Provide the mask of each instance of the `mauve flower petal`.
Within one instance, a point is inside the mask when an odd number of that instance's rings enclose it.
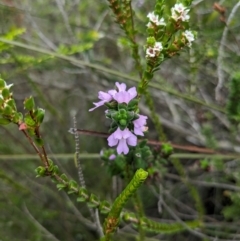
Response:
[[[134,127],[134,134],[142,136],[144,136],[144,134],[142,130],[142,128],[140,128]]]
[[[129,89],[128,92],[129,93],[130,93],[132,99],[136,97],[137,95],[136,87],[133,87]]]
[[[118,147],[117,145],[117,150],[118,154],[121,154],[122,152],[126,155],[129,151],[129,148],[128,147],[125,139],[121,139],[119,142]]]
[[[122,139],[122,132],[120,128],[118,126],[118,129],[113,133],[114,137],[114,138],[119,140]]]
[[[109,90],[108,93],[109,94],[113,97],[117,92],[116,90]]]
[[[127,139],[127,144],[131,146],[136,146],[137,144],[137,137],[133,134],[131,132],[131,136]]]
[[[117,145],[118,141],[114,136],[114,133],[112,134],[107,138],[108,144],[110,147]]]
[[[130,94],[131,93],[129,93],[125,91],[121,91],[123,92],[119,92],[115,94],[113,98],[119,103],[124,103],[128,104],[129,102],[132,98]]]
[[[126,139],[131,136],[132,133],[130,132],[128,128],[125,128],[122,132],[122,138]]]
[[[138,128],[146,125],[146,121],[148,117],[143,115],[137,115],[140,117],[134,121],[133,122],[134,126]]]
[[[126,84],[125,83],[121,83],[121,84],[118,82],[115,83],[115,84],[117,87],[119,92],[127,90],[126,89]]]
[[[104,100],[101,101],[92,103],[96,106],[88,110],[91,111],[92,111],[97,108],[103,105],[104,105],[104,103],[108,101]]]
[[[98,94],[98,98],[101,100],[109,101],[112,100],[112,96],[108,93],[101,91],[99,91]]]

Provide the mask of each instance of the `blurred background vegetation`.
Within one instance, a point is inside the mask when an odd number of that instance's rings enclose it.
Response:
[[[191,29],[198,31],[198,37],[191,49],[186,49],[179,55],[164,62],[150,85],[150,91],[154,99],[155,107],[168,141],[181,145],[199,146],[215,150],[222,154],[213,156],[194,151],[190,153],[184,150],[175,152],[191,185],[186,185],[170,161],[160,165],[158,176],[142,187],[141,192],[146,215],[160,222],[170,223],[182,220],[193,220],[197,217],[199,209],[195,207],[194,189],[199,194],[201,206],[204,210],[204,226],[198,230],[211,240],[240,240],[240,173],[239,154],[240,86],[240,41],[239,0],[233,0],[216,2],[212,0],[194,0],[191,12]],[[63,171],[77,180],[77,170],[74,161],[75,144],[74,136],[67,132],[73,125],[73,117],[76,116],[78,127],[82,129],[107,132],[109,124],[106,120],[101,108],[89,113],[93,101],[97,101],[97,91],[111,89],[116,81],[125,82],[129,87],[137,84],[138,78],[130,52],[129,43],[114,19],[106,1],[67,0],[20,0],[0,0],[0,72],[3,79],[14,84],[13,90],[17,106],[21,110],[24,99],[30,95],[34,96],[38,106],[46,110],[44,122],[41,128],[48,152]],[[16,125],[0,127],[0,241],[23,241],[72,240],[76,241],[99,240],[97,232],[83,221],[82,215],[89,219],[89,213],[85,204],[77,203],[63,192],[58,192],[54,184],[48,178],[36,179],[34,169],[41,163]],[[103,199],[113,200],[124,185],[120,179],[110,178],[97,155],[103,147],[107,147],[105,139],[92,136],[80,135],[81,162],[88,189]],[[138,33],[137,40],[140,46],[140,55],[144,56],[143,46],[146,40],[147,13],[153,10],[155,1],[131,0],[135,13],[135,22]],[[202,240],[195,232],[186,231],[181,233],[167,234],[150,234],[148,240]],[[135,240],[136,230],[131,225],[122,223],[115,240]],[[149,117],[149,132],[147,137],[154,140],[158,139],[153,123]],[[150,116],[149,110],[143,99],[140,106],[142,114]],[[170,0],[166,3],[170,8],[176,1]],[[4,43],[1,39],[14,41],[10,44]],[[131,202],[127,209],[132,210]]]

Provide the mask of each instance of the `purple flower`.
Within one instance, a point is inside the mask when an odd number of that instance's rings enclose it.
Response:
[[[118,82],[115,83],[115,84],[117,87],[119,92],[124,91],[126,91],[126,84],[125,83],[121,83],[121,84]]]
[[[127,91],[122,91],[117,93],[113,96],[114,100],[115,100],[119,103],[124,103],[128,104],[131,100],[137,96],[137,92],[135,87],[132,88]]]
[[[124,103],[128,104],[131,100],[137,96],[137,92],[135,87],[130,88],[127,92],[126,89],[126,85],[127,84],[123,83],[116,82],[115,84],[117,88],[117,90],[110,90],[107,92],[99,91],[98,96],[98,98],[101,100],[98,102],[92,103],[96,106],[88,111],[92,111],[97,108],[103,105],[107,102],[109,102],[114,99],[115,100],[119,103]]]
[[[111,101],[112,99],[112,95],[109,93],[110,91],[108,93],[101,91],[99,91],[98,96],[98,97],[101,101],[93,103],[95,106],[95,107],[90,109],[89,111],[92,111],[97,108],[103,105],[107,102]]]
[[[122,153],[127,154],[129,151],[128,145],[132,146],[136,146],[137,144],[137,137],[131,132],[130,132],[128,128],[127,128],[122,131],[119,127],[115,132],[110,135],[107,140],[108,140],[108,144],[110,147],[118,145],[117,148],[117,153],[120,154]]]
[[[147,126],[146,128],[145,124],[146,126],[146,121],[148,117],[143,115],[139,115],[138,114],[139,118],[133,121],[134,127],[134,133],[137,135],[144,136],[144,133],[142,132],[146,131]]]

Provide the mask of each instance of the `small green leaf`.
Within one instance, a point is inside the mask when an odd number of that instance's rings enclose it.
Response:
[[[13,109],[8,105],[6,105],[3,110],[3,114],[7,116],[11,116],[13,111]]]
[[[62,174],[60,177],[65,181],[68,182],[68,178],[67,178],[66,174]]]
[[[2,79],[0,77],[0,90],[1,90],[6,86],[6,82]]]
[[[36,120],[39,124],[43,122],[45,111],[44,109],[40,108],[38,108],[34,114],[34,115],[36,119]]]
[[[2,96],[1,95],[0,93],[0,106],[2,106],[4,102],[4,100]]]
[[[29,114],[27,114],[24,119],[24,123],[25,122],[27,126],[31,127],[35,127],[36,125],[36,123],[35,122]]]
[[[66,184],[62,183],[57,184],[56,186],[59,191],[67,187]]]
[[[16,123],[22,122],[23,118],[23,117],[22,113],[18,112],[15,112],[12,120],[15,124]]]
[[[99,206],[99,209],[102,214],[106,214],[109,213],[110,209],[111,209],[111,205],[106,201],[102,201]]]
[[[94,208],[98,206],[99,204],[99,200],[96,195],[92,194],[91,194],[89,198],[89,200],[87,204],[88,206]]]
[[[139,99],[135,99],[131,100],[128,104],[128,111],[136,110],[138,107],[138,105]]]
[[[59,174],[59,169],[57,165],[54,165],[53,168],[52,172],[54,173],[52,174]]]
[[[78,199],[77,197],[77,202],[84,202],[88,199],[89,195],[86,189],[84,188],[80,188],[79,190]]]
[[[9,88],[4,88],[2,91],[2,95],[5,100],[11,97],[11,96]]]
[[[162,146],[162,147],[161,151],[164,156],[168,156],[172,154],[173,150],[173,146],[172,148],[171,144],[167,143],[163,143]]]
[[[35,105],[35,104],[34,100],[32,96],[30,96],[30,97],[25,99],[24,104],[25,109],[26,109],[30,111],[34,109]]]
[[[78,185],[76,181],[72,180],[70,180],[69,183],[69,189],[77,189],[78,187]]]
[[[6,125],[10,123],[12,122],[8,119],[2,118],[0,118],[0,125]]]
[[[13,100],[15,99],[9,99],[7,102],[8,105],[12,107],[12,109],[16,111],[17,110],[15,101]]]
[[[35,141],[38,146],[42,147],[44,144],[43,139],[41,138],[35,138]]]
[[[42,166],[40,166],[36,168],[35,171],[37,174],[36,178],[37,177],[41,177],[45,176],[46,170],[46,168]]]

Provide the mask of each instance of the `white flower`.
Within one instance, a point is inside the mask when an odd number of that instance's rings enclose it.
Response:
[[[163,17],[157,22],[157,25],[161,25],[165,26],[166,24],[166,23]]]
[[[183,13],[182,11],[181,18],[180,18],[183,22],[187,22],[190,18],[190,15],[188,15],[189,9],[187,11],[186,9]]]
[[[154,27],[152,23],[150,22],[147,23],[149,24],[145,25],[149,28],[153,28]]]
[[[179,13],[182,13],[186,8],[182,3],[178,3],[177,5],[176,3],[172,9],[173,10]]]
[[[154,48],[150,47],[148,47],[146,51],[146,57],[155,57],[156,54]]]
[[[150,13],[146,16],[148,17],[150,21],[147,25],[148,28],[152,28],[153,27],[152,23],[153,23],[158,26],[161,25],[165,26],[166,25],[165,21],[163,17],[160,19],[159,20],[159,16],[155,15],[153,11],[152,13]]]
[[[146,51],[146,57],[156,57],[163,48],[162,43],[160,42],[155,42],[154,47],[148,47]]]
[[[188,42],[188,46],[191,47],[193,41],[195,40],[194,35],[191,31],[187,30],[186,29],[183,33],[183,34],[187,40]]]
[[[163,48],[162,43],[160,42],[156,42],[154,46],[154,50],[158,52],[160,52]]]
[[[189,14],[188,16],[189,9],[188,9],[181,3],[177,3],[179,4],[175,4],[171,9],[172,16],[171,17],[176,21],[180,20],[184,22],[188,21],[190,18]]]

